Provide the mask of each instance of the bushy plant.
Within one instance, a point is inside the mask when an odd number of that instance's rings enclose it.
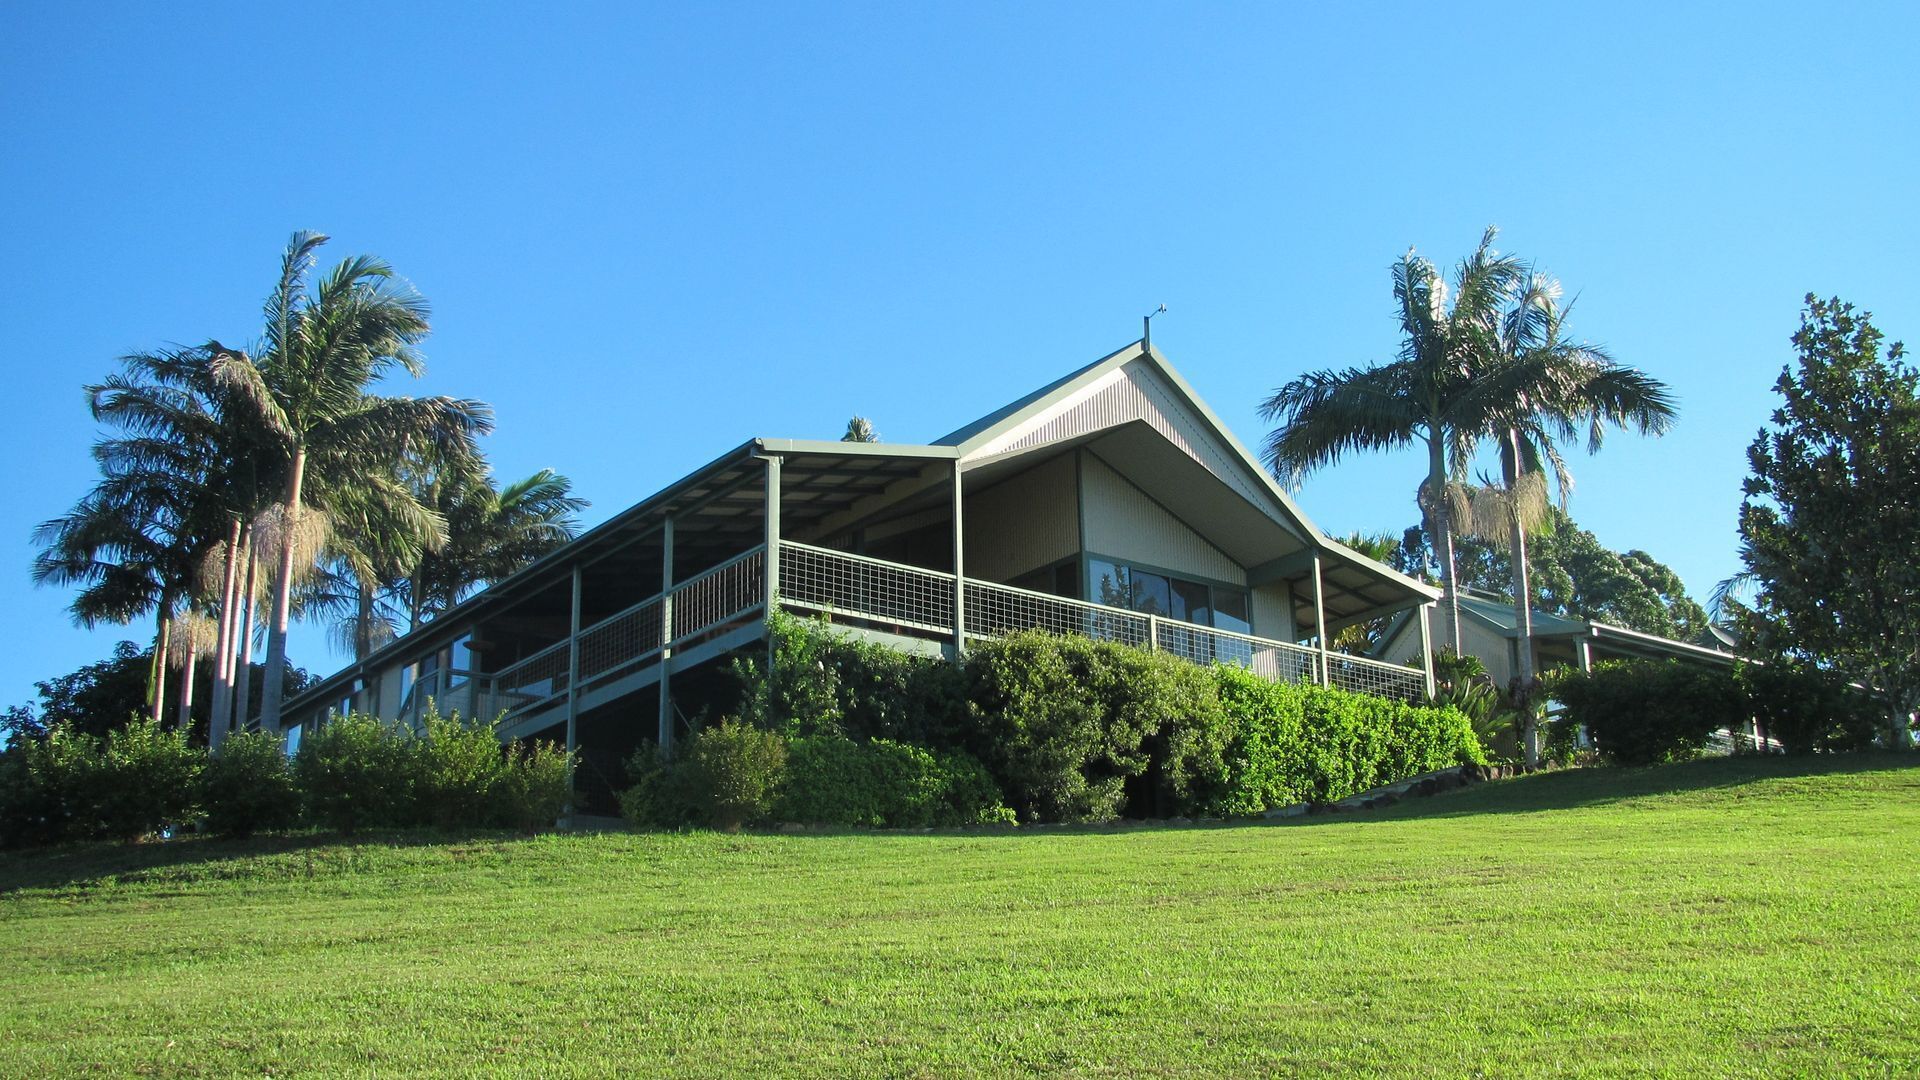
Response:
[[[42,737],[16,739],[0,757],[0,843],[10,847],[41,845],[92,835],[96,827],[95,782],[101,764],[99,740],[76,731],[66,723],[54,724]]]
[[[1742,665],[1736,676],[1745,692],[1754,718],[1765,735],[1780,742],[1787,753],[1859,750],[1871,747],[1885,722],[1884,707],[1868,694],[1851,686],[1843,675],[1811,666],[1783,661],[1764,665]]]
[[[181,825],[198,816],[199,777],[207,759],[204,752],[189,746],[185,730],[163,728],[157,721],[145,717],[108,733],[94,774],[88,780],[95,796],[99,826],[108,838],[133,839]]]
[[[1567,671],[1553,679],[1551,694],[1565,706],[1565,722],[1585,726],[1599,752],[1615,764],[1640,765],[1685,760],[1698,756],[1715,730],[1740,727],[1750,714],[1746,695],[1732,671],[1669,660],[1622,660],[1597,663],[1591,672]]]
[[[774,644],[774,666],[771,675],[758,658],[737,663],[735,670],[742,688],[742,716],[758,725],[791,736],[838,734],[857,739],[883,738],[923,744],[943,743],[964,724],[967,713],[965,671],[938,658],[915,655],[849,636],[820,620],[803,620],[779,613],[768,621]]]
[[[690,740],[685,758],[679,765],[692,796],[713,826],[732,833],[748,822],[763,819],[771,808],[783,778],[786,762],[786,745],[780,735],[733,719],[700,731]]]
[[[915,827],[980,824],[1004,818],[998,790],[981,764],[957,750],[937,753],[918,746],[879,738],[862,743],[838,735],[814,735],[790,739],[784,783],[772,811],[774,818],[797,822],[885,827]]]
[[[648,741],[642,743],[624,765],[629,785],[619,795],[622,817],[637,825],[665,828],[678,828],[697,823],[701,818],[701,810],[688,786],[684,772],[676,767],[678,763],[655,743]]]
[[[227,736],[218,755],[209,759],[201,776],[201,799],[206,827],[214,833],[243,837],[254,832],[290,828],[299,821],[300,801],[283,739],[267,732],[238,732]]]
[[[422,718],[421,734],[414,738],[409,756],[414,776],[414,792],[417,816],[438,827],[469,827],[491,823],[503,816],[499,804],[504,797],[503,785],[508,785],[512,768],[492,725],[463,724],[458,714],[443,718],[431,704]]]
[[[1002,781],[1009,802],[1024,820],[1084,820],[1116,817],[1122,803],[1126,765],[1133,763],[1139,744],[1112,746],[1102,704],[1088,681],[1088,661],[1094,642],[1027,631],[981,644],[968,654],[972,723],[968,748]]]
[[[1222,701],[1236,734],[1228,756],[1229,782],[1209,806],[1220,815],[1242,815],[1297,802],[1332,802],[1395,780],[1457,765],[1485,762],[1484,753],[1467,715],[1451,707],[1421,706],[1332,688],[1272,682],[1241,668],[1215,668]]]
[[[566,810],[571,798],[575,758],[562,747],[550,742],[517,742],[506,750],[503,769],[493,789],[488,819],[492,823],[530,833],[553,825]]]
[[[416,818],[416,741],[407,733],[374,717],[356,713],[343,717],[335,717],[304,737],[293,761],[294,776],[307,815],[314,824],[351,834],[370,828],[412,825]]]

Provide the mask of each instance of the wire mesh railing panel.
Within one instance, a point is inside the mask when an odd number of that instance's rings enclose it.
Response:
[[[662,625],[661,600],[656,597],[603,620],[582,632],[579,638],[579,678],[584,681],[659,651],[661,647]]]
[[[1143,614],[970,579],[966,584],[966,629],[969,636],[994,637],[1026,630],[1038,630],[1058,634],[1074,634],[1136,646],[1148,645],[1151,621]]]
[[[763,548],[751,551],[702,573],[673,589],[673,641],[678,641],[721,625],[765,603],[765,552]]]
[[[1216,663],[1243,666],[1266,679],[1290,682],[1317,682],[1318,651],[1297,645],[1226,632],[1207,627],[1170,620],[1155,620],[1156,648],[1196,663]]]
[[[780,600],[784,604],[919,629],[952,632],[954,611],[952,575],[794,543],[780,545]]]
[[[568,643],[564,641],[504,668],[493,677],[493,688],[497,707],[506,709],[510,714],[539,703],[566,691],[570,659]]]
[[[1425,697],[1425,674],[1420,669],[1401,666],[1343,654],[1329,654],[1329,680],[1332,685],[1346,690],[1402,700],[1419,701]]]

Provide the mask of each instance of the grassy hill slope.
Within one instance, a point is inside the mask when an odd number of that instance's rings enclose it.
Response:
[[[1920,1069],[1920,769],[1912,758],[1866,756],[1790,762],[1743,759],[1650,770],[1593,770],[1500,783],[1364,814],[1259,825],[938,835],[573,835],[533,839],[389,837],[356,845],[315,837],[72,849],[0,859],[0,1074],[300,1075],[677,1073],[1190,1075],[1211,1073],[1400,1074],[1911,1074]]]

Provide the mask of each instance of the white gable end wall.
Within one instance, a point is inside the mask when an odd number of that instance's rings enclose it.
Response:
[[[1241,567],[1091,453],[1081,453],[1082,507],[1088,552],[1205,580],[1245,585],[1246,573]]]
[[[1079,437],[1134,421],[1143,421],[1275,520],[1291,529],[1293,525],[1272,509],[1271,496],[1262,478],[1250,475],[1243,459],[1208,433],[1208,427],[1146,361],[1135,361],[1112,371],[1062,402],[972,452],[969,457],[988,457]]]

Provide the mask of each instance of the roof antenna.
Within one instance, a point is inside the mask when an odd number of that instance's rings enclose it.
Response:
[[[1151,319],[1157,315],[1168,310],[1166,305],[1162,302],[1153,313],[1152,311],[1143,317],[1143,334],[1142,343],[1143,351],[1151,351]]]

